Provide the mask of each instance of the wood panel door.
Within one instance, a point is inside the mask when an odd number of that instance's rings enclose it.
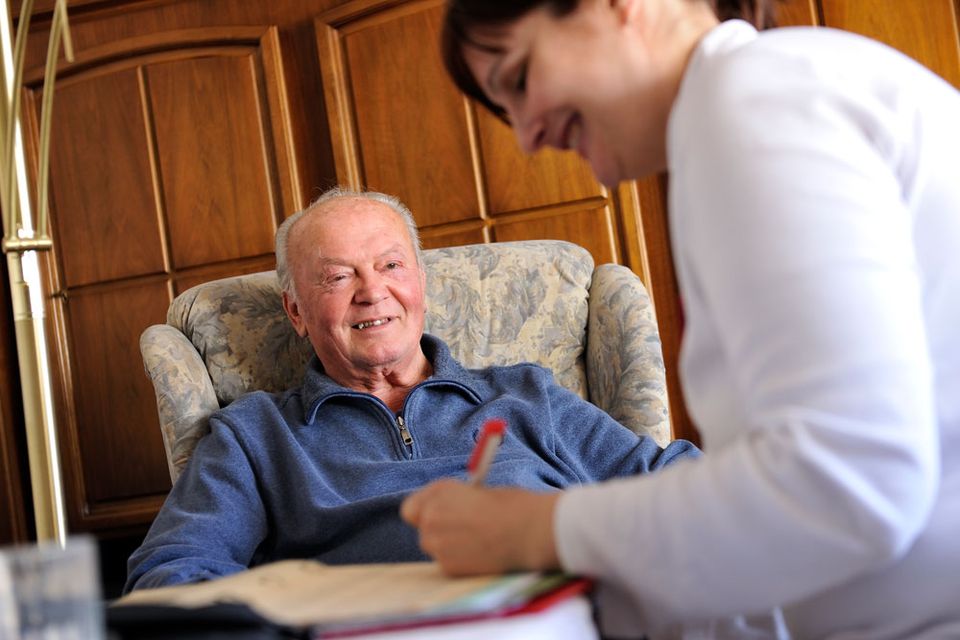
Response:
[[[70,530],[117,528],[150,522],[170,486],[152,387],[143,372],[137,341],[148,324],[164,322],[170,299],[188,286],[214,277],[273,268],[273,235],[278,221],[301,205],[300,188],[291,157],[294,146],[285,114],[287,101],[276,28],[256,26],[174,30],[89,48],[58,77],[53,135],[57,148],[51,163],[51,223],[55,249],[46,264],[50,288],[58,419]],[[34,117],[40,100],[40,77],[31,77],[29,97]]]

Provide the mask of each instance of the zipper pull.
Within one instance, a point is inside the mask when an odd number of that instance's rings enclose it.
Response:
[[[396,420],[399,430],[401,436],[404,444],[408,446],[412,445],[413,441],[412,436],[406,426],[402,416],[397,415]]]

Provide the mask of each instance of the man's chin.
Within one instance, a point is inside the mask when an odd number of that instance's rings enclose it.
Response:
[[[402,365],[408,354],[400,350],[393,348],[374,348],[370,349],[364,349],[356,353],[353,360],[354,365],[365,370],[372,372],[381,372],[386,369],[391,369]]]

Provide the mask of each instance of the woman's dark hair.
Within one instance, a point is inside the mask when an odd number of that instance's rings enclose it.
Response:
[[[580,0],[507,0],[501,1],[479,0],[448,0],[441,35],[441,51],[446,70],[456,85],[464,94],[478,102],[502,120],[506,121],[506,114],[503,108],[490,101],[468,67],[464,55],[464,47],[468,46],[493,53],[498,52],[498,48],[477,39],[477,32],[492,31],[509,24],[530,12],[541,7],[545,8],[558,17],[568,14],[576,8]]]
[[[446,70],[458,88],[466,95],[475,100],[501,119],[506,120],[505,110],[491,102],[467,66],[463,47],[468,46],[487,52],[498,53],[498,48],[477,38],[478,34],[484,31],[492,32],[513,22],[529,12],[542,7],[559,17],[569,14],[578,6],[579,0],[448,0],[441,35],[441,51]],[[706,0],[721,20],[739,18],[748,21],[759,29],[769,28],[775,26],[774,0]]]

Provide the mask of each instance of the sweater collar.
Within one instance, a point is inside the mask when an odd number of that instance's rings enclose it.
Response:
[[[425,384],[447,384],[459,389],[479,404],[485,399],[480,380],[453,358],[446,343],[437,337],[423,333],[420,344],[426,358],[430,361],[433,368],[433,375],[413,389]],[[330,397],[341,395],[364,395],[374,398],[371,394],[346,387],[336,382],[325,373],[318,357],[314,355],[308,364],[301,391],[309,422],[319,406]]]

